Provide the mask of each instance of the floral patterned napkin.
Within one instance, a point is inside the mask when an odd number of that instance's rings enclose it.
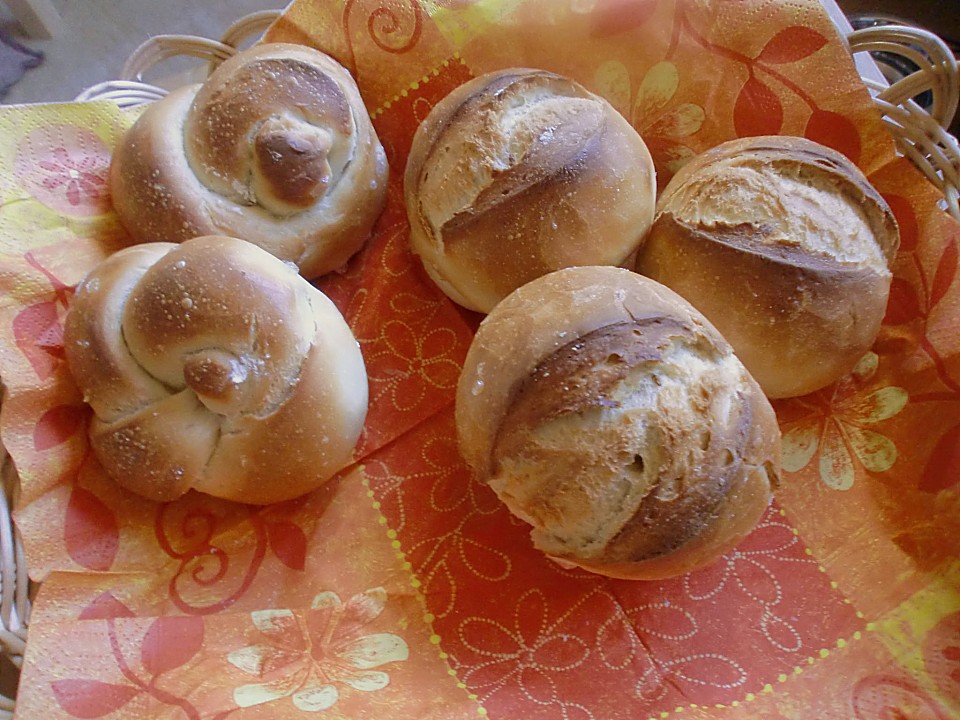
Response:
[[[23,718],[469,717],[594,719],[635,718],[950,718],[960,713],[960,287],[957,276],[960,228],[938,209],[936,191],[896,153],[842,42],[817,0],[303,0],[292,3],[267,37],[313,45],[338,57],[356,76],[393,168],[388,207],[371,242],[344,272],[319,282],[348,318],[368,362],[372,404],[355,466],[307,498],[260,509],[193,495],[163,506],[132,497],[109,482],[89,452],[85,432],[89,415],[63,363],[62,320],[76,284],[99,259],[130,242],[111,210],[106,175],[111,149],[134,118],[105,103],[0,108],[0,372],[6,389],[0,431],[22,480],[16,515],[33,577],[39,583],[16,713]],[[803,135],[840,149],[858,163],[891,204],[903,231],[891,300],[880,337],[852,374],[825,391],[775,404],[784,434],[786,478],[769,513],[746,542],[710,568],[662,583],[616,581],[559,568],[531,548],[526,529],[462,465],[456,447],[451,405],[459,368],[477,318],[454,307],[432,286],[408,248],[400,178],[412,134],[433,103],[471,76],[507,65],[538,66],[566,73],[607,98],[643,133],[657,162],[661,185],[690,156],[728,138],[761,133]]]

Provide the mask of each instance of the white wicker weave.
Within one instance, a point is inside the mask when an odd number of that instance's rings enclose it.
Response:
[[[18,672],[22,664],[26,644],[30,602],[28,594],[29,582],[23,548],[11,517],[11,504],[16,495],[16,475],[8,455],[0,446],[0,480],[3,486],[0,495],[0,656],[0,667],[9,672]],[[11,718],[15,699],[0,694],[0,718]]]
[[[912,27],[882,26],[855,31],[846,36],[852,53],[879,51],[903,55],[919,67],[918,71],[890,85],[864,78],[898,147],[943,193],[945,210],[960,221],[960,144],[947,130],[956,112],[960,98],[960,77],[957,60],[943,41],[932,33]],[[135,50],[125,65],[118,80],[96,85],[78,96],[77,101],[111,100],[123,108],[151,102],[163,97],[168,91],[143,81],[143,73],[170,57],[189,56],[208,61],[208,72],[233,54],[244,40],[263,30],[279,17],[281,11],[269,11],[248,16],[230,26],[219,40],[188,36],[169,35],[153,37]],[[29,585],[21,542],[11,518],[11,506],[17,490],[17,477],[10,458],[0,446],[3,488],[0,498],[0,657],[0,663],[7,661],[14,669],[21,666],[26,645],[30,606]],[[16,699],[0,695],[0,720],[12,717]],[[926,91],[932,92],[933,104],[928,112],[913,100]]]
[[[211,72],[221,63],[235,53],[245,40],[262,32],[281,15],[281,11],[262,11],[245,16],[228,27],[219,40],[183,35],[163,35],[151,37],[132,52],[120,72],[119,78],[92,86],[76,97],[76,101],[110,100],[123,108],[139,105],[157,100],[168,93],[164,88],[145,82],[143,78],[144,73],[168,59],[175,57],[191,57],[208,60],[207,73]]]
[[[958,62],[949,48],[939,37],[928,31],[914,27],[886,25],[858,30],[847,35],[851,52],[886,52],[900,55],[912,61],[920,69],[890,85],[864,78],[883,114],[883,119],[895,140],[899,151],[911,159],[930,181],[943,192],[946,209],[955,218],[960,219],[958,192],[960,185],[960,146],[957,139],[947,131],[955,115],[960,101],[960,86],[958,82]],[[930,90],[933,99],[930,111],[924,109],[913,99]]]

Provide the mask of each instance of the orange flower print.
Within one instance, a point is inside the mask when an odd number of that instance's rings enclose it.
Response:
[[[679,72],[675,64],[663,60],[648,70],[639,87],[631,114],[631,122],[645,140],[658,168],[665,167],[672,175],[695,155],[695,151],[680,141],[697,133],[702,127],[705,117],[704,108],[691,102],[672,103],[680,84]]]
[[[330,591],[322,592],[315,597],[309,610],[302,616],[288,609],[264,610],[251,613],[253,623],[262,636],[262,642],[231,652],[226,658],[235,667],[258,678],[260,682],[242,685],[234,690],[233,697],[239,707],[251,707],[287,698],[302,712],[319,712],[332,708],[346,689],[368,692],[380,690],[389,684],[388,673],[375,669],[389,663],[408,659],[408,646],[402,638],[390,633],[361,634],[362,628],[381,614],[386,604],[386,591],[380,586],[356,595],[344,604],[338,595]]]
[[[680,85],[680,76],[676,65],[668,61],[657,62],[646,72],[631,104],[632,84],[626,65],[618,61],[608,61],[600,66],[594,74],[599,93],[609,100],[614,107],[629,120],[642,136],[650,151],[658,171],[658,184],[661,188],[671,176],[697,153],[682,142],[699,132],[705,119],[705,110],[700,106],[689,102],[677,103],[673,102]]]
[[[819,452],[818,471],[821,480],[831,489],[846,490],[853,485],[856,473],[855,460],[867,471],[879,473],[889,470],[897,460],[897,449],[893,441],[871,428],[899,413],[908,403],[909,395],[902,387],[888,386],[865,392],[860,389],[876,374],[878,356],[871,352],[863,357],[851,375],[831,387],[808,396],[790,401],[793,406],[787,408],[790,412],[799,411],[798,420],[789,423],[783,437],[783,468],[790,472],[796,472],[806,467]]]

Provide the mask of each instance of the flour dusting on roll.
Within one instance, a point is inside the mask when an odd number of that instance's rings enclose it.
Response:
[[[728,141],[691,160],[668,184],[658,202],[656,220],[638,257],[636,269],[682,294],[717,326],[770,398],[803,395],[826,386],[850,372],[873,343],[885,313],[892,277],[890,266],[899,245],[899,233],[891,209],[854,164],[838,152],[803,138],[774,136]]]
[[[127,489],[153,500],[171,501],[192,489],[238,502],[266,504],[293,498],[317,488],[350,462],[366,416],[368,391],[365,367],[357,342],[335,305],[287,264],[250,243],[235,238],[208,236],[177,243],[148,243],[121,250],[99,264],[78,287],[65,321],[65,348],[69,369],[94,414],[89,433],[93,450],[107,473]]]
[[[219,66],[205,82],[181,88],[150,106],[123,137],[113,157],[110,180],[114,206],[123,224],[138,242],[181,241],[204,234],[230,235],[253,242],[281,259],[296,263],[305,277],[313,278],[339,268],[363,246],[386,202],[388,168],[385,154],[352,76],[332,58],[307,46],[270,42],[238,53]]]
[[[677,575],[711,563],[750,533],[767,507],[780,474],[780,432],[770,404],[728,344],[702,315],[669,288],[627,270],[609,267],[579,267],[554,272],[523,286],[500,303],[482,322],[468,353],[456,396],[456,423],[462,455],[480,480],[488,483],[514,514],[531,524],[534,545],[550,556],[608,576],[647,579]]]
[[[429,275],[450,298],[466,308],[486,312],[516,287],[549,272],[569,266],[630,264],[652,221],[656,187],[653,162],[643,139],[608,102],[567,78],[541,70],[518,68],[489,73],[461,85],[436,104],[416,132],[406,166],[404,191],[413,247]]]

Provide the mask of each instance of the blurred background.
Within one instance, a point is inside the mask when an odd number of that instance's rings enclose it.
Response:
[[[960,49],[960,0],[837,0],[842,10],[849,16],[886,16],[896,18],[919,25],[938,34],[942,38],[952,44],[955,51]]]
[[[17,19],[14,10],[35,0],[0,0],[0,86],[0,102],[8,104],[71,100],[83,90],[100,82],[115,79],[130,53],[153,34],[185,34],[216,38],[234,21],[252,12],[269,9],[282,10],[288,0],[38,0],[41,7],[49,7],[53,14],[49,24],[52,38],[33,37]],[[19,79],[11,83],[4,95],[5,77],[13,74],[17,61],[29,62],[23,52],[39,52],[44,55],[39,64],[24,71]],[[165,75],[175,75],[192,62],[171,60],[156,69]],[[13,65],[6,72],[3,65]],[[17,45],[21,55],[17,59]]]

